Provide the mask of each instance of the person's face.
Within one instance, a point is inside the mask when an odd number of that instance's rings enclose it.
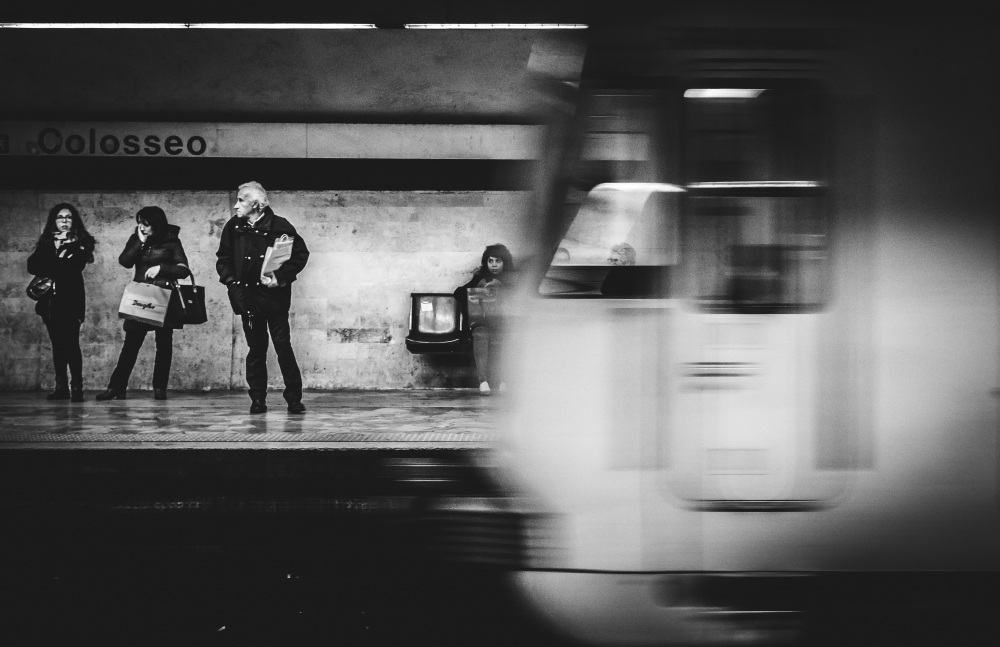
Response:
[[[73,221],[72,214],[69,209],[64,208],[58,212],[55,218],[55,230],[60,233],[68,232],[72,229]]]
[[[609,264],[615,266],[620,266],[625,264],[619,252],[615,251],[612,251],[608,259]]]
[[[249,189],[243,189],[239,191],[234,208],[237,216],[243,218],[247,218],[259,208],[259,204]]]
[[[496,257],[490,256],[487,261],[487,267],[490,272],[495,275],[500,274],[503,270],[504,263],[502,259]]]
[[[148,237],[152,235],[153,229],[151,225],[143,220],[139,220],[138,227],[144,236]]]

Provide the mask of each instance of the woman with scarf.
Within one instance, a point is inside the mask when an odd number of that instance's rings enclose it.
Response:
[[[86,265],[94,261],[95,240],[87,231],[76,208],[67,203],[59,203],[51,209],[44,229],[27,263],[28,273],[51,279],[54,285],[50,293],[40,299],[34,308],[45,324],[51,341],[56,385],[55,391],[47,396],[48,400],[69,400],[82,403],[82,357],[79,339],[80,330],[85,314],[85,286],[82,273]],[[67,380],[67,366],[72,380]]]

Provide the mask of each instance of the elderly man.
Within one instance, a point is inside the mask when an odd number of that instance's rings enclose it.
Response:
[[[239,187],[234,216],[224,225],[217,254],[217,269],[221,282],[227,286],[231,305],[235,313],[240,315],[249,350],[246,359],[246,377],[252,402],[250,410],[252,414],[266,412],[267,374],[266,362],[269,334],[274,345],[285,386],[283,394],[290,413],[303,413],[301,376],[290,341],[289,313],[291,297],[291,284],[306,264],[309,254],[305,243],[290,223],[272,212],[265,189],[257,182],[248,182]],[[293,238],[290,257],[271,273],[261,274],[267,248],[284,235]]]

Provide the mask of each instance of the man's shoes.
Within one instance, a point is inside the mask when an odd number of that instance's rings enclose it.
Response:
[[[485,395],[491,393],[491,389],[489,384],[485,381],[480,383],[479,389],[480,393]]]
[[[306,409],[302,402],[293,402],[288,404],[287,411],[288,409],[288,413],[295,414],[303,414]]]
[[[57,387],[55,391],[47,395],[46,398],[49,401],[63,400],[70,399],[71,395],[69,389],[66,387]]]
[[[154,389],[154,400],[167,400],[167,394],[166,389]]]
[[[126,390],[119,390],[108,388],[107,390],[99,394],[94,398],[99,401],[114,399],[121,400],[126,399]]]
[[[261,400],[253,400],[250,409],[250,414],[256,414],[264,413],[268,410],[264,400],[260,399]]]
[[[82,389],[72,389],[71,394],[71,402],[83,402],[84,398]]]

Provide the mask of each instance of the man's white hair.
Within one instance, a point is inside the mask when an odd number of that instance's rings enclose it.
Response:
[[[248,189],[253,197],[254,200],[258,202],[261,207],[269,206],[269,203],[266,191],[261,184],[255,181],[250,181],[239,186],[237,191],[241,191],[244,189]]]

